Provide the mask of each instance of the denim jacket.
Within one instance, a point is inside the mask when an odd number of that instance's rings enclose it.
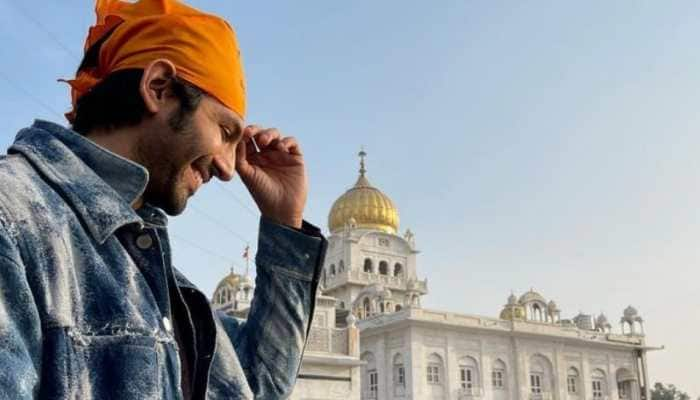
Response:
[[[142,194],[149,178],[146,169],[108,151],[72,131],[49,122],[37,121],[32,127],[21,130],[6,156],[0,157],[0,399],[182,399],[181,358],[186,355],[192,399],[284,399],[293,390],[313,313],[316,290],[327,242],[316,228],[306,222],[300,231],[261,218],[256,262],[257,266],[256,291],[247,321],[213,312],[206,296],[172,267],[165,214],[148,204],[136,211],[129,205]]]

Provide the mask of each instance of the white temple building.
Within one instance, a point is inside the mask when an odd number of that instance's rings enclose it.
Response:
[[[365,152],[361,152],[360,175],[356,183],[335,202],[329,215],[329,244],[314,321],[293,399],[306,400],[359,399],[444,400],[566,400],[617,399],[650,400],[646,360],[646,352],[655,348],[646,347],[642,319],[632,306],[625,309],[620,320],[621,328],[616,334],[604,314],[593,316],[580,313],[566,320],[557,305],[532,289],[518,297],[511,293],[497,318],[424,309],[421,300],[428,292],[428,281],[418,275],[416,261],[417,248],[414,234],[409,229],[400,235],[398,211],[391,199],[368,182],[365,166]],[[243,318],[250,303],[251,279],[233,274],[226,277],[215,291],[213,305]]]

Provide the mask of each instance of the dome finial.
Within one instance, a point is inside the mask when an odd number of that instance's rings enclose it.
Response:
[[[365,158],[367,154],[364,150],[364,146],[361,146],[361,149],[358,155],[360,158],[360,166],[361,166],[359,171],[362,177],[363,176],[364,176],[366,172],[365,163]]]

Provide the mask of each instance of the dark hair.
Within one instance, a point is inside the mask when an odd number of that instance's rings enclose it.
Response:
[[[125,69],[111,73],[78,100],[75,109],[75,118],[72,125],[73,130],[84,135],[94,129],[113,129],[136,125],[141,122],[146,112],[145,104],[138,89],[144,72],[143,69]],[[174,130],[180,130],[186,126],[189,117],[196,109],[203,95],[202,90],[184,80],[173,78],[171,84],[172,93],[180,102],[180,109],[169,121]],[[78,72],[84,69],[97,68],[100,47],[111,34],[110,31],[99,41],[94,44],[86,53],[79,67]]]
[[[84,135],[94,129],[113,129],[136,125],[141,122],[146,112],[145,104],[138,89],[143,75],[143,69],[124,69],[111,74],[79,99],[76,105],[75,116],[72,127],[75,131]],[[173,130],[181,130],[186,125],[188,118],[196,109],[202,97],[203,92],[198,88],[181,79],[173,78],[171,88],[172,92],[180,102],[180,109],[169,121]]]

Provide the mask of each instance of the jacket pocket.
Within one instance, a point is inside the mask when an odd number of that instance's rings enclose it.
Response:
[[[156,338],[148,336],[127,334],[119,335],[87,335],[74,333],[69,335],[72,342],[72,363],[70,382],[74,388],[71,393],[75,399],[155,399],[160,397],[159,384],[157,343]]]

